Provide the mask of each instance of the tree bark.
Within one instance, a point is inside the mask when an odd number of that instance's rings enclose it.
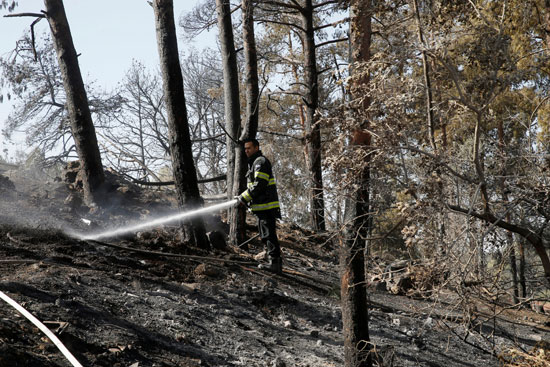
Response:
[[[216,0],[216,6],[223,67],[224,89],[225,124],[228,135],[226,139],[227,163],[227,189],[228,200],[246,190],[246,183],[244,177],[246,171],[244,153],[238,140],[241,133],[240,96],[237,57],[235,48],[230,5],[229,0]],[[228,210],[230,228],[229,239],[230,244],[236,246],[245,240],[246,210],[239,206]]]
[[[342,269],[341,286],[342,314],[344,338],[344,355],[346,367],[372,367],[372,359],[368,324],[368,303],[366,283],[366,257],[368,248],[366,240],[369,236],[372,219],[369,213],[370,199],[370,167],[368,157],[358,175],[357,180],[359,188],[354,192],[350,193],[350,199],[346,200],[345,218],[346,228],[341,243],[340,265]],[[351,25],[352,61],[356,64],[370,60],[371,26],[371,15],[368,3],[356,0],[351,3]],[[368,75],[360,76],[352,75],[352,98],[356,103],[352,112],[361,121],[358,131],[354,132],[354,137],[352,144],[360,145],[360,149],[367,149],[371,142],[371,136],[366,130],[368,123],[366,111],[371,101],[363,95],[364,86],[369,82]]]
[[[96,134],[90,111],[86,92],[80,70],[76,51],[73,42],[70,29],[64,8],[62,0],[45,0],[46,15],[54,41],[56,52],[66,94],[66,106],[69,114],[72,134],[80,161],[85,203],[90,204],[94,203],[101,204],[105,190],[104,184],[105,180],[104,172]]]
[[[525,273],[525,268],[526,264],[524,246],[524,239],[522,238],[519,242],[519,253],[520,257],[519,266],[519,280],[521,292],[520,295],[524,300],[527,296],[527,289]]]
[[[227,189],[228,199],[232,199],[234,190],[233,185],[234,179],[233,175],[235,168],[235,152],[238,144],[237,140],[240,133],[241,126],[239,81],[236,50],[235,51],[230,5],[230,0],[216,0],[217,19],[219,32],[219,37],[222,55],[224,96],[225,120],[226,131],[228,135],[226,138],[227,162]]]
[[[505,185],[505,177],[507,177],[507,171],[504,148],[505,148],[505,141],[503,121],[499,120],[497,125],[498,141],[498,149],[500,157],[500,161],[502,162],[501,178],[499,178],[498,182],[503,202],[506,206],[509,204],[509,200]],[[506,244],[510,251],[509,256],[510,268],[512,277],[513,293],[513,300],[514,304],[518,304],[519,300],[519,289],[517,265],[517,260],[516,251],[513,239],[513,233],[509,231],[506,234]],[[510,223],[510,214],[506,213],[506,221]]]
[[[254,30],[254,21],[253,4],[252,0],[242,0],[243,22],[243,44],[245,60],[245,79],[244,77],[246,92],[246,119],[243,131],[242,138],[252,138],[257,135],[259,115],[259,88],[257,64],[257,54]]]
[[[326,227],[324,212],[324,202],[321,159],[321,135],[318,116],[316,114],[319,103],[319,98],[318,75],[316,61],[316,48],[313,21],[314,13],[314,9],[312,0],[305,0],[305,6],[300,9],[302,21],[304,44],[304,65],[305,83],[307,90],[304,101],[306,106],[305,123],[305,142],[307,149],[311,183],[311,196],[310,200],[312,225],[315,230],[321,231],[325,231]]]
[[[245,78],[246,116],[243,129],[241,134],[238,140],[243,141],[248,138],[256,138],[259,121],[259,87],[257,67],[257,54],[255,42],[253,4],[252,0],[242,0],[243,32],[243,45],[245,61]],[[240,194],[246,189],[246,159],[242,145],[238,144],[235,150],[235,162],[234,179],[233,196]],[[230,239],[235,243],[242,243],[245,239],[246,212],[244,207],[239,206],[231,212],[230,235]]]
[[[173,11],[173,0],[153,0],[153,7],[155,14],[156,33],[167,113],[169,133],[169,141],[173,172],[179,206],[183,210],[191,210],[202,206],[197,180],[196,170],[193,159],[184,91],[183,79],[180,65]],[[190,243],[204,249],[209,249],[209,244],[206,235],[202,218],[196,217],[182,224],[186,240]]]
[[[545,24],[543,25],[545,30],[545,42],[547,50],[550,50],[550,0],[545,0],[544,4],[545,6],[545,13],[544,20]],[[550,169],[550,148],[548,148],[547,153],[546,163],[547,169]]]
[[[412,0],[412,7],[414,12],[417,28],[417,34],[420,45],[422,47],[421,51],[423,67],[424,85],[426,92],[426,107],[427,119],[428,137],[432,148],[436,153],[437,149],[435,139],[435,132],[433,108],[431,83],[429,65],[425,48],[424,39],[422,29],[419,9],[417,0]]]

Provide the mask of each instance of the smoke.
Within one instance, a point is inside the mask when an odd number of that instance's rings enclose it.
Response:
[[[63,202],[68,192],[65,186],[62,182],[51,180],[43,170],[24,167],[20,167],[0,172],[0,225],[44,229],[53,229],[57,230],[67,227],[69,223],[74,222],[74,214]]]
[[[235,206],[237,203],[237,199],[229,201],[203,208],[198,209],[186,212],[173,214],[141,222],[134,224],[93,233],[81,233],[74,231],[66,231],[66,234],[72,237],[83,240],[96,240],[105,239],[137,232],[137,231],[151,229],[163,224],[167,224],[177,222],[194,217],[223,210]]]
[[[109,181],[121,189],[112,192],[108,203],[100,207],[91,209],[83,204],[80,192],[73,188],[77,183],[67,181],[66,170],[60,169],[55,172],[49,172],[42,167],[34,165],[30,168],[23,165],[15,169],[3,170],[0,174],[0,226],[60,231],[75,239],[102,239],[129,234],[154,228],[164,224],[175,223],[195,216],[218,212],[237,204],[236,200],[233,200],[186,212],[176,212],[170,191],[160,195],[157,191],[151,192],[131,184],[113,173],[108,175]],[[220,227],[222,222],[211,215],[205,217],[205,225]]]

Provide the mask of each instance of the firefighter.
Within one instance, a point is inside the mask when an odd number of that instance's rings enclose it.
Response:
[[[245,153],[248,159],[247,184],[247,189],[237,197],[241,205],[249,206],[252,211],[258,219],[258,228],[261,240],[265,248],[268,262],[264,264],[260,264],[259,268],[271,271],[279,274],[282,273],[282,262],[280,246],[276,232],[276,219],[281,217],[277,191],[270,161],[263,155],[259,148],[259,142],[255,139],[245,139],[244,146]]]

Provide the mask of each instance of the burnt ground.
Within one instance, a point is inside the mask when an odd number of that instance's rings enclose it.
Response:
[[[173,202],[165,191],[148,191],[124,184],[112,193],[112,207],[92,210],[80,204],[77,194],[61,182],[31,181],[16,173],[11,173],[11,184],[0,188],[0,289],[49,326],[84,366],[311,366],[343,366],[343,342],[339,298],[336,245],[328,238],[318,238],[293,225],[282,223],[279,230],[287,272],[279,277],[256,270],[253,256],[262,250],[257,240],[251,242],[249,252],[230,247],[206,253],[181,243],[177,230],[168,226],[136,236],[108,240],[109,244],[79,240],[66,235],[67,231],[106,227],[150,217],[156,212],[173,210]],[[490,306],[478,305],[468,324],[452,292],[443,292],[437,302],[396,295],[371,287],[370,334],[379,354],[379,364],[386,366],[496,366],[500,363],[493,352],[512,346],[528,351],[538,342],[550,339],[549,317],[529,310],[504,309],[490,313]],[[14,309],[0,300],[0,366],[70,366],[51,342]],[[213,229],[222,230],[226,227],[219,217],[210,216],[208,222]],[[131,251],[132,249],[169,253],[173,256]],[[81,219],[91,220],[90,227]]]

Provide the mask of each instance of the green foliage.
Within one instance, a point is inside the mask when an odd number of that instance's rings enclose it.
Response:
[[[411,15],[410,2],[380,2],[373,10],[373,32],[370,60],[354,66],[346,83],[356,86],[355,99],[330,111],[322,123],[332,128],[332,138],[327,144],[327,172],[336,177],[342,193],[355,189],[357,174],[367,162],[365,152],[350,143],[364,120],[368,121],[367,129],[373,140],[368,163],[371,169],[371,211],[374,215],[372,250],[401,257],[406,252],[415,259],[446,261],[451,269],[462,269],[459,275],[479,278],[510,267],[502,266],[508,258],[501,254],[510,247],[506,233],[499,225],[478,221],[472,214],[489,213],[520,229],[550,235],[544,224],[550,219],[549,201],[543,197],[550,192],[548,168],[550,106],[547,92],[550,81],[548,70],[550,40],[544,30],[550,20],[550,10],[543,1],[526,1],[499,2],[481,1],[419,1],[424,42],[418,41],[418,26]],[[426,87],[421,50],[426,51],[428,75],[430,79],[436,143],[434,148],[429,144]],[[349,110],[349,106],[360,106],[366,98],[369,102],[368,110],[358,112]],[[526,255],[539,264],[535,251],[526,251]],[[504,286],[511,278],[498,276],[499,286]],[[487,267],[490,254],[496,254],[491,269]],[[463,210],[460,215],[448,209],[452,206]],[[398,224],[390,237],[383,236]],[[532,291],[538,287],[534,281]]]

